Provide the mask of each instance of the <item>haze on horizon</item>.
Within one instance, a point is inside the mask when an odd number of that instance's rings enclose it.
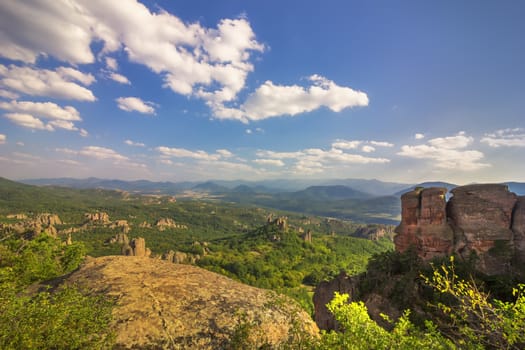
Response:
[[[173,181],[218,179],[339,178],[363,178],[408,183],[437,180],[455,183],[525,181],[525,44],[525,3],[518,0],[501,2],[457,1],[426,2],[411,0],[390,2],[372,1],[296,2],[193,1],[189,2],[121,0],[117,1],[0,1],[0,176],[15,179],[60,177],[164,180]]]

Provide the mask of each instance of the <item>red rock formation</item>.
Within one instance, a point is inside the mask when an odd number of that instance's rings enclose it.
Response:
[[[447,213],[455,232],[456,251],[464,258],[468,258],[474,253],[477,258],[477,269],[489,275],[507,273],[512,259],[514,244],[513,233],[511,229],[513,211],[517,201],[517,195],[508,191],[507,185],[495,184],[487,184],[483,185],[472,185],[457,187],[451,191],[453,195],[448,204]]]
[[[453,231],[447,223],[446,212],[446,204],[445,195],[447,191],[445,188],[435,188],[419,189],[406,193],[401,197],[402,207],[402,219],[400,224],[396,229],[397,236],[394,239],[396,250],[403,252],[412,246],[416,248],[419,256],[427,260],[441,255],[450,254],[453,248]]]
[[[394,239],[397,251],[404,252],[411,246],[415,247],[419,256],[426,260],[456,252],[465,259],[475,256],[478,270],[489,275],[501,274],[509,271],[513,255],[525,262],[525,216],[522,202],[517,203],[517,195],[508,191],[507,185],[493,184],[460,186],[451,191],[453,196],[447,204],[445,200],[446,189],[440,188],[417,189],[401,196],[402,208],[402,220],[396,231],[397,235]]]
[[[517,266],[525,266],[525,196],[518,196],[516,204],[513,214],[512,226],[512,230],[514,234],[514,246],[515,250],[514,263]]]

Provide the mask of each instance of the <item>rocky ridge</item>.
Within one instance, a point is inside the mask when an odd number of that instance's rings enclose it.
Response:
[[[240,325],[248,325],[249,332],[248,336],[252,343],[262,345],[266,343],[276,345],[285,342],[291,332],[297,332],[303,336],[317,336],[318,329],[309,316],[292,301],[273,292],[256,288],[239,283],[225,277],[194,266],[175,264],[160,260],[143,257],[108,256],[99,258],[88,258],[80,268],[65,279],[65,285],[75,285],[88,290],[92,293],[104,294],[116,300],[116,306],[113,311],[113,319],[112,328],[116,334],[117,348],[187,348],[210,349],[225,348]]]

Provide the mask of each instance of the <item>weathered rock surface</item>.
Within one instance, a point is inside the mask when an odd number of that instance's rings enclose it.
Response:
[[[53,226],[57,225],[61,225],[62,223],[61,219],[56,214],[42,213],[43,214],[38,214],[34,220],[34,222],[46,227],[49,226],[53,225]]]
[[[445,197],[446,188],[416,189],[401,196],[402,208],[402,221],[396,229],[397,235],[394,240],[397,250],[402,252],[413,246],[421,258],[427,260],[455,252],[465,259],[476,256],[476,269],[486,274],[495,275],[510,272],[512,263],[525,260],[525,217],[524,200],[508,190],[507,185],[495,184],[478,184],[458,187],[452,190],[453,197],[446,203]]]
[[[406,193],[401,197],[402,207],[402,219],[400,225],[395,229],[398,234],[394,239],[397,251],[404,251],[411,246],[415,246],[420,256],[424,259],[431,259],[435,257],[450,254],[453,249],[454,234],[451,227],[447,224],[445,195],[448,190],[445,188],[429,188],[425,189],[419,189]]]
[[[110,256],[88,259],[81,268],[67,277],[65,283],[69,285],[73,284],[87,288],[90,292],[104,294],[116,299],[117,304],[113,311],[114,320],[111,326],[116,333],[117,348],[217,349],[226,348],[241,319],[255,326],[250,331],[250,339],[263,345],[263,340],[275,345],[286,340],[294,319],[298,322],[300,333],[316,336],[318,329],[306,313],[287,298],[279,296],[273,292],[241,284],[223,276],[189,265],[176,265],[162,260],[139,257]]]
[[[337,292],[341,294],[346,293],[350,295],[355,295],[356,290],[356,286],[353,280],[346,273],[341,272],[336,278],[330,281],[322,281],[316,288],[313,297],[315,320],[316,323],[319,328],[325,330],[337,330],[337,325],[332,313],[325,307],[334,297],[334,293]]]

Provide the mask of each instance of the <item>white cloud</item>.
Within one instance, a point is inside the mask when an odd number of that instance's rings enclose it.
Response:
[[[260,165],[268,165],[272,166],[283,167],[285,164],[282,160],[278,159],[256,159],[252,162],[256,163]]]
[[[374,146],[383,147],[394,147],[394,144],[388,142],[382,141],[369,141],[370,144]]]
[[[50,102],[14,101],[8,102],[0,102],[0,109],[9,110],[9,111],[26,113],[49,119],[54,119],[68,121],[80,121],[82,120],[78,111],[74,107],[70,106],[61,107],[54,103]]]
[[[374,152],[376,150],[375,147],[368,145],[364,145],[361,149],[363,152],[368,153]]]
[[[36,118],[29,114],[21,113],[8,113],[3,115],[14,123],[20,126],[32,129],[36,129],[43,130],[54,131],[53,127],[49,125],[45,125],[40,119]]]
[[[414,136],[414,137],[416,140],[420,140],[426,137],[425,136],[425,135],[421,133],[416,133]]]
[[[145,143],[135,142],[131,140],[125,140],[124,143],[131,146],[141,147],[145,147]]]
[[[465,132],[461,130],[457,135],[441,138],[435,138],[428,141],[429,144],[435,147],[440,148],[451,149],[464,148],[471,144],[474,140],[472,137],[466,136]]]
[[[10,91],[2,89],[0,89],[0,97],[8,99],[16,99],[20,97],[19,95]]]
[[[28,67],[21,67],[13,65],[5,66],[0,64],[0,88],[6,89],[33,96],[44,96],[57,98],[78,100],[85,101],[95,101],[96,99],[92,92],[74,81],[87,85],[94,81],[93,75],[83,73],[75,69],[66,67],[59,67],[55,71],[46,69],[36,69]]]
[[[489,146],[494,148],[503,147],[525,147],[525,129],[519,128],[507,129],[502,129],[495,132],[486,134],[481,140],[481,142],[485,143]]]
[[[229,158],[233,156],[234,154],[231,152],[225,149],[219,149],[215,152],[220,155],[224,158]]]
[[[131,84],[131,83],[128,79],[128,78],[123,75],[119,74],[120,73],[110,72],[108,76],[109,78],[119,83],[124,84]]]
[[[247,134],[251,134],[254,132],[250,129],[246,129],[245,132]]]
[[[100,160],[108,160],[125,161],[129,160],[129,158],[120,154],[113,150],[105,147],[95,146],[86,146],[81,149],[77,154],[88,157],[93,158]]]
[[[103,43],[102,55],[111,53],[123,48],[131,61],[143,64],[154,72],[163,76],[165,86],[180,94],[198,96],[214,103],[233,100],[245,84],[247,74],[254,69],[250,59],[251,52],[263,52],[264,46],[257,41],[247,18],[224,19],[219,22],[216,29],[204,27],[198,23],[187,24],[177,17],[162,10],[153,13],[144,5],[134,0],[121,0],[117,2],[98,0],[88,1],[57,1],[34,4],[11,2],[0,4],[0,56],[35,64],[38,55],[49,55],[74,64],[93,63],[95,58],[90,45],[95,41]],[[110,57],[105,62],[109,69],[116,70],[116,61]]]
[[[222,149],[215,152],[217,153],[212,154],[201,150],[193,151],[181,148],[171,148],[163,146],[155,148],[164,157],[188,158],[193,159],[200,160],[213,161],[217,161],[223,158],[229,158],[233,156],[233,155],[230,151]]]
[[[312,148],[291,152],[277,152],[269,150],[261,150],[256,153],[257,158],[270,165],[269,161],[276,161],[273,165],[282,166],[286,165],[283,160],[287,160],[290,165],[289,171],[296,175],[307,175],[316,174],[324,172],[328,172],[332,169],[359,164],[363,165],[368,164],[383,164],[391,161],[385,158],[369,157],[357,154],[348,153],[340,149],[332,147],[331,149],[327,150]],[[256,159],[255,162],[260,163]]]
[[[140,98],[134,97],[120,97],[116,99],[118,106],[121,110],[130,112],[135,111],[145,114],[155,114],[155,110],[152,106],[153,102],[143,102]]]
[[[7,139],[7,136],[4,134],[0,134],[0,144],[5,144]]]
[[[240,120],[244,122],[267,119],[268,118],[286,115],[293,116],[302,113],[309,112],[324,106],[335,112],[339,112],[344,109],[359,106],[364,106],[368,105],[368,96],[363,92],[357,91],[347,87],[338,86],[332,81],[318,75],[313,75],[308,79],[312,84],[306,88],[296,85],[289,86],[277,85],[270,81],[267,81],[253,92],[242,105],[239,109],[226,107],[223,105],[213,105],[215,116],[220,119],[233,119]]]
[[[116,71],[118,68],[118,64],[116,59],[115,58],[107,57],[106,56],[105,60],[107,68],[111,70]]]
[[[51,102],[13,101],[7,102],[0,102],[0,109],[8,110],[15,113],[4,114],[8,119],[21,126],[33,129],[38,129],[42,130],[53,131],[57,128],[72,131],[79,131],[80,135],[87,136],[87,131],[78,128],[73,122],[82,120],[79,113],[74,107],[70,106],[63,107]],[[50,120],[46,125],[41,119],[42,118]]]
[[[345,140],[336,140],[333,144],[332,142],[332,147],[340,149],[357,149],[357,147],[363,142],[361,141],[355,140],[351,141]]]
[[[92,83],[96,81],[95,77],[91,74],[82,72],[77,70],[70,67],[60,67],[56,69],[56,73],[64,79],[67,80],[75,80],[83,84],[88,86],[92,84]]]
[[[479,162],[485,157],[482,152],[475,150],[463,150],[473,142],[473,137],[466,136],[465,132],[460,132],[453,136],[428,140],[428,144],[412,146],[408,145],[403,145],[398,155],[419,159],[425,159],[431,161],[434,167],[444,169],[454,169],[460,171],[465,171],[476,170],[490,166],[490,164]]]
[[[79,128],[79,132],[80,136],[85,137],[87,137],[89,135],[87,131],[87,130],[81,128],[80,130]]]

